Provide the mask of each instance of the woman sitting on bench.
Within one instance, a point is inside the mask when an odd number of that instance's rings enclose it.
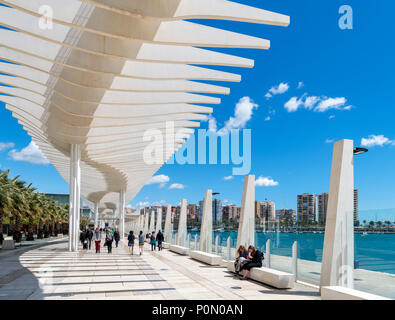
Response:
[[[235,276],[241,271],[241,267],[247,260],[248,254],[249,256],[249,251],[242,245],[241,244],[237,251],[237,256],[235,262],[234,261],[236,275]]]
[[[250,245],[248,249],[249,253],[248,260],[246,263],[241,266],[241,270],[245,271],[244,272],[244,276],[239,279],[243,280],[246,280],[251,269],[255,267],[258,268],[262,267],[263,253],[258,250],[254,246]]]

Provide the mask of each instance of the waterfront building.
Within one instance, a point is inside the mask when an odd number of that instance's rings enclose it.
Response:
[[[188,204],[187,207],[187,215],[188,221],[195,221],[197,222],[199,218],[199,209],[198,205],[194,204]]]
[[[222,216],[223,214],[223,210],[222,201],[218,199],[213,199],[212,202],[212,208],[213,218],[213,222],[222,222],[223,220]],[[202,200],[203,201],[199,201],[199,205],[198,220],[201,221],[202,217],[203,207],[204,201]]]
[[[261,202],[257,201],[255,201],[255,217],[257,218],[261,218]]]
[[[263,202],[262,202],[260,207],[261,219],[263,219],[266,221],[274,221],[276,220],[275,213],[275,203],[271,201],[265,201]]]
[[[69,205],[69,194],[53,194],[45,193],[44,195],[49,198],[57,202],[62,205]],[[91,217],[93,213],[91,209],[87,206],[84,206],[82,199],[80,199],[80,213],[81,217],[85,217],[86,218]]]
[[[327,211],[328,199],[329,194],[328,193],[325,193],[318,195],[318,220],[321,224],[326,222]],[[358,189],[354,189],[353,210],[353,214],[354,224],[356,224],[358,220]]]
[[[223,207],[223,212],[222,216],[223,222],[228,221],[238,221],[240,217],[241,211],[241,207],[239,207],[235,205],[228,205]]]
[[[278,209],[280,210],[276,210],[276,219],[278,219],[280,221],[287,222],[293,224],[296,222],[296,210],[292,209]]]
[[[271,201],[266,200],[263,202],[255,201],[255,217],[258,219],[268,221],[274,221],[275,219],[275,203]]]
[[[315,222],[316,220],[317,211],[316,206],[316,197],[314,194],[304,193],[305,194],[298,195],[297,198],[297,216],[298,222],[304,223],[308,223]]]
[[[327,193],[323,193],[319,195],[318,196],[318,220],[320,223],[324,223],[326,222],[327,210],[328,202],[328,198],[329,194]]]
[[[230,220],[230,207],[229,205],[227,206],[223,206],[223,208],[222,221],[225,222]]]

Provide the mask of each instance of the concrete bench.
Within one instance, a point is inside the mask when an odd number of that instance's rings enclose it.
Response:
[[[15,241],[12,239],[4,239],[2,245],[2,249],[5,250],[10,250],[15,249]]]
[[[337,286],[329,286],[321,288],[321,296],[322,300],[391,300],[391,299],[368,293],[345,287]]]
[[[259,268],[251,268],[248,278],[271,286],[280,289],[289,289],[294,287],[295,279],[294,275],[289,273],[284,272],[277,270],[276,270],[263,267]],[[234,261],[227,261],[227,267],[228,271],[235,272],[234,265]]]
[[[212,266],[217,266],[221,265],[222,259],[222,257],[217,255],[212,254],[200,251],[190,251],[190,253],[189,254],[192,259],[200,261]]]
[[[170,245],[169,248],[170,251],[177,253],[181,255],[188,255],[189,253],[190,248],[189,250],[189,248],[176,245]]]
[[[166,242],[162,242],[162,248],[165,249],[169,249],[170,247],[170,243]]]

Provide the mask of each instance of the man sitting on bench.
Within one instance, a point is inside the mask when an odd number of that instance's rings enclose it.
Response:
[[[252,268],[256,267],[257,268],[261,268],[262,266],[262,261],[264,258],[263,253],[258,250],[254,246],[250,245],[248,249],[249,253],[248,258],[246,263],[241,266],[241,270],[243,270],[244,274],[245,275],[239,279],[242,280],[246,280],[251,269]]]

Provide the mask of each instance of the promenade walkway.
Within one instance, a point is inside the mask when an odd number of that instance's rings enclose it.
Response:
[[[18,252],[0,252],[0,299],[96,299],[167,300],[174,299],[233,300],[256,299],[269,300],[292,299],[319,299],[318,290],[299,284],[293,290],[277,290],[252,281],[241,281],[235,278],[222,267],[211,267],[193,260],[188,257],[178,255],[167,250],[152,253],[146,244],[146,250],[142,256],[131,256],[126,245],[122,243],[119,248],[114,248],[112,254],[108,254],[106,248],[102,248],[101,254],[95,254],[94,250],[74,252],[67,252],[67,242],[63,240],[50,243],[43,246]]]

